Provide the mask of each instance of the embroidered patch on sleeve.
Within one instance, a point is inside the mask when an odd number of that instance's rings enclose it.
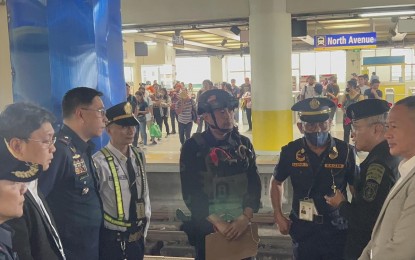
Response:
[[[366,181],[372,180],[379,184],[381,183],[385,170],[385,168],[383,165],[375,163],[372,164],[368,166],[366,177]]]

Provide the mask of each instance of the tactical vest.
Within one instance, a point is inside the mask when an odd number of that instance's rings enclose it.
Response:
[[[114,162],[114,158],[106,147],[100,150],[104,155],[109,167],[113,180],[115,197],[116,199],[117,217],[113,217],[104,211],[104,219],[108,222],[114,225],[129,228],[134,227],[134,225],[138,223],[141,219],[134,220],[126,220],[125,217],[124,206],[122,192],[119,178],[116,167]],[[141,194],[140,198],[144,198],[145,189],[146,185],[146,181],[143,160],[142,156],[139,152],[136,147],[131,146],[131,147],[136,159],[136,163],[138,167],[142,185]],[[142,219],[144,221],[146,219]]]
[[[229,143],[219,146],[211,147],[207,146],[206,141],[201,133],[195,133],[192,137],[201,148],[197,156],[202,158],[206,166],[201,175],[203,178],[203,191],[207,196],[209,200],[209,214],[216,214],[226,221],[230,221],[243,214],[243,201],[248,191],[248,183],[247,172],[249,165],[249,158],[251,152],[246,146],[241,143],[240,139],[235,141],[231,137]]]

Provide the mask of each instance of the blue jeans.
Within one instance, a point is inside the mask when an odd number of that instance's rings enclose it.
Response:
[[[142,120],[144,121],[139,121],[139,131],[142,137],[143,143],[145,145],[147,145],[147,141],[146,124],[146,120]],[[137,135],[138,137],[138,134]]]
[[[183,145],[186,140],[190,138],[191,130],[192,130],[193,122],[190,122],[186,124],[184,124],[180,122],[178,122],[179,132],[179,138],[182,145]]]

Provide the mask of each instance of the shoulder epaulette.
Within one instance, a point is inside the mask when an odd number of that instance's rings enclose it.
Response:
[[[71,142],[71,138],[69,136],[63,135],[58,135],[57,137],[57,141],[59,141],[65,144],[65,145],[69,145]]]

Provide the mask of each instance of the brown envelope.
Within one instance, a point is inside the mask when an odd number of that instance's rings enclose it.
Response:
[[[256,224],[252,223],[238,240],[230,241],[225,238],[222,234],[218,232],[207,235],[205,239],[206,251],[206,260],[240,260],[245,258],[254,256],[257,254],[259,241],[258,231],[258,227]]]

